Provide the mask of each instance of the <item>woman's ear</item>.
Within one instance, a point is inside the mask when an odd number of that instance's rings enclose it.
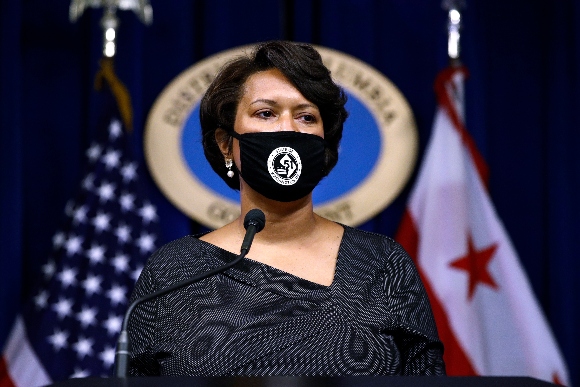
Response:
[[[225,130],[221,128],[217,128],[215,132],[215,139],[218,146],[222,154],[226,157],[231,158],[233,152],[232,145],[232,136],[228,134]]]

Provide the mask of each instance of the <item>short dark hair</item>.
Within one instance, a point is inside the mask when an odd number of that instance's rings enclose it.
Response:
[[[243,55],[225,64],[209,87],[201,101],[200,110],[200,120],[202,131],[202,141],[205,155],[214,171],[233,189],[239,189],[238,172],[234,169],[236,174],[234,178],[227,177],[227,171],[222,154],[215,138],[216,129],[221,128],[227,131],[233,131],[237,108],[242,96],[244,84],[251,75],[271,69],[278,69],[299,91],[305,98],[315,104],[319,109],[323,123],[325,140],[327,144],[324,171],[325,177],[338,162],[338,147],[342,137],[343,125],[348,115],[344,107],[347,99],[346,94],[332,79],[330,72],[324,65],[320,54],[309,44],[286,41],[271,41],[258,44],[249,55]]]

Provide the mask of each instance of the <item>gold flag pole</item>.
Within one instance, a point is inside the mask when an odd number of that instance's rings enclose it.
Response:
[[[152,24],[152,8],[148,0],[72,0],[69,10],[69,17],[72,22],[76,22],[84,12],[87,7],[98,8],[104,8],[104,12],[101,21],[101,27],[103,31],[103,46],[102,57],[100,60],[100,68],[95,77],[95,89],[100,91],[106,81],[117,102],[120,114],[125,126],[128,130],[132,130],[132,118],[133,118],[130,95],[125,85],[120,81],[115,72],[114,67],[114,60],[117,50],[116,40],[119,20],[116,14],[117,10],[130,10],[134,11],[142,22],[147,25]]]

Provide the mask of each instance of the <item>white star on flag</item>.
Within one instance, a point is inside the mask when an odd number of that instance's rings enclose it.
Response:
[[[148,253],[153,252],[155,244],[155,240],[153,235],[151,234],[143,234],[137,239],[136,243],[139,247],[142,253]]]
[[[58,329],[55,329],[55,331],[52,335],[47,338],[50,343],[53,346],[54,350],[58,352],[60,350],[68,346],[68,334],[65,332]]]
[[[94,176],[93,174],[89,174],[83,179],[82,183],[82,187],[86,190],[91,192],[94,188]]]
[[[53,248],[58,248],[62,246],[65,243],[66,239],[64,233],[60,232],[58,232],[53,236],[52,240]]]
[[[126,289],[123,287],[115,284],[107,291],[107,295],[110,299],[112,304],[115,305],[123,303],[127,302],[126,301]]]
[[[123,318],[121,316],[113,315],[109,315],[109,319],[105,320],[103,324],[108,333],[112,336],[118,334],[121,330]]]
[[[71,315],[71,311],[72,309],[73,303],[70,299],[60,298],[60,300],[52,306],[54,310],[58,316],[61,320],[70,315]]]
[[[77,224],[85,223],[87,219],[87,215],[88,207],[84,205],[77,208],[74,213],[73,220],[74,223]]]
[[[109,214],[102,212],[98,212],[92,222],[94,227],[97,232],[102,232],[108,230],[110,226],[111,217]]]
[[[109,368],[114,364],[115,358],[115,349],[112,347],[108,346],[99,354],[99,358],[104,362],[105,367]]]
[[[119,151],[115,151],[109,149],[105,155],[103,155],[103,164],[107,167],[105,168],[110,169],[118,167],[120,163],[120,158],[121,156]]]
[[[34,302],[37,307],[37,308],[42,309],[46,308],[48,304],[48,300],[49,296],[48,291],[44,290],[40,292],[34,297]]]
[[[99,187],[97,190],[97,194],[101,202],[106,202],[111,200],[115,198],[114,193],[116,188],[115,184],[114,184],[107,182],[103,182]]]
[[[57,276],[61,283],[64,288],[77,284],[76,283],[77,270],[73,269],[74,268],[65,267]]]
[[[134,207],[135,196],[133,194],[125,193],[121,195],[120,200],[121,207],[122,211],[131,211]]]
[[[93,144],[87,151],[86,153],[88,157],[89,160],[93,162],[97,160],[101,155],[102,149],[102,147],[97,144]]]
[[[125,182],[129,182],[135,180],[137,176],[137,167],[136,163],[126,163],[122,168],[120,172],[123,178],[124,183]]]
[[[112,140],[117,140],[123,133],[123,128],[120,121],[118,120],[112,120],[110,124],[108,129],[109,131],[109,138]]]
[[[82,248],[83,238],[78,236],[71,235],[67,240],[65,243],[65,247],[67,254],[67,255],[72,256],[82,251]]]
[[[80,359],[82,359],[86,356],[89,356],[93,354],[93,350],[92,348],[94,344],[93,340],[85,337],[81,336],[77,342],[73,344],[73,347]]]
[[[144,222],[147,223],[157,220],[157,215],[155,207],[149,203],[146,203],[139,211],[139,215],[142,217]]]
[[[106,250],[104,246],[97,245],[93,245],[87,252],[87,257],[92,265],[103,262],[105,258],[105,254]]]
[[[115,234],[117,236],[119,243],[125,243],[129,241],[131,237],[131,228],[124,224],[120,224],[118,228],[116,229]]]
[[[102,279],[100,276],[92,274],[89,273],[86,279],[84,280],[82,284],[85,291],[88,296],[92,296],[91,295],[100,293],[101,287]]]
[[[81,311],[81,312],[77,314],[77,318],[81,324],[82,328],[87,328],[88,326],[95,325],[96,321],[97,309],[95,308],[90,308],[85,306]]]
[[[54,262],[52,261],[50,261],[48,262],[42,266],[42,269],[41,269],[44,274],[45,279],[48,280],[55,274],[56,270],[56,266]]]
[[[117,254],[112,260],[112,264],[115,268],[115,272],[126,272],[129,268],[129,258],[127,255],[121,254]]]

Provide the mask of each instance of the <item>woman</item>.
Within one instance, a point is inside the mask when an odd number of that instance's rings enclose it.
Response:
[[[236,375],[444,375],[442,351],[427,297],[412,261],[401,247],[390,238],[341,225],[313,213],[312,190],[337,162],[339,142],[346,117],[344,93],[332,80],[318,53],[310,45],[281,41],[260,44],[252,53],[227,64],[217,76],[202,100],[200,116],[205,154],[212,167],[231,187],[240,191],[241,216],[226,226],[201,236],[188,236],[163,246],[150,258],[137,283],[132,299],[223,265],[237,257],[245,233],[243,218],[250,209],[259,208],[265,213],[266,226],[255,238],[247,258],[233,268],[138,307],[129,323],[132,348],[130,375],[188,375],[211,376]]]

